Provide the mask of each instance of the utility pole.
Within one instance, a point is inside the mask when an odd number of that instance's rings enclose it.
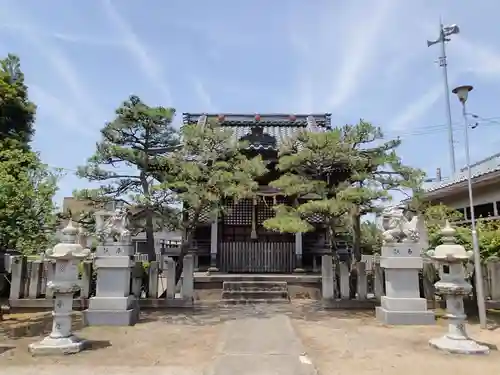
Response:
[[[450,158],[451,171],[453,175],[456,173],[456,166],[453,131],[451,113],[451,108],[449,94],[448,71],[447,72],[446,42],[451,41],[448,37],[454,34],[457,34],[461,31],[457,25],[444,26],[441,20],[440,22],[440,33],[439,38],[433,41],[427,41],[428,47],[439,43],[441,46],[441,55],[438,61],[441,68],[442,66],[444,85],[446,110],[448,125],[448,135]]]

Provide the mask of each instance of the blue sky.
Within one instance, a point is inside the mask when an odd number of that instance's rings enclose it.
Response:
[[[469,84],[476,86],[468,102],[469,111],[491,120],[482,122],[471,134],[472,158],[476,160],[499,151],[500,139],[500,30],[497,26],[500,2],[491,0],[472,2],[464,0],[418,1],[380,0],[375,1],[293,0],[268,1],[262,0],[163,1],[97,0],[76,1],[52,0],[0,1],[0,50],[3,56],[12,51],[20,56],[32,99],[38,106],[35,147],[49,165],[68,169],[66,177],[61,181],[57,201],[88,184],[75,177],[71,171],[91,155],[104,122],[113,118],[114,109],[131,94],[137,94],[150,105],[174,106],[178,112],[273,112],[296,113],[331,112],[334,124],[353,123],[362,118],[382,127],[388,137],[402,136],[401,154],[407,164],[422,168],[432,175],[437,167],[442,167],[444,175],[450,174],[442,71],[434,62],[439,54],[439,47],[426,48],[426,40],[438,38],[439,16],[448,24],[457,23],[462,30],[448,46],[450,86]],[[458,167],[464,165],[463,125],[457,100],[451,97]]]

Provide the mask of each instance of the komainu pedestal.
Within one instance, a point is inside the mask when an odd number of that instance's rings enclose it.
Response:
[[[385,231],[384,243],[381,253],[380,264],[385,273],[385,284],[386,290],[385,295],[381,299],[381,306],[376,308],[376,317],[382,323],[390,325],[429,325],[435,323],[434,313],[427,310],[427,300],[420,298],[419,279],[419,272],[423,267],[423,261],[421,255],[422,245],[419,241],[419,237],[416,231],[419,218],[415,215],[411,221],[406,221],[402,217],[398,222],[398,226]]]
[[[134,251],[132,244],[117,242],[98,246],[94,263],[97,274],[96,293],[95,297],[90,298],[88,309],[84,311],[84,315],[86,324],[92,326],[127,326],[134,325],[138,319],[138,304],[135,296],[131,294],[131,274],[134,263],[132,259]]]
[[[121,225],[115,234],[112,227],[111,232],[106,233],[107,239],[103,245],[97,247],[94,264],[97,274],[96,293],[95,297],[90,298],[88,309],[84,311],[85,324],[92,326],[127,326],[134,325],[137,321],[139,317],[139,308],[137,299],[131,292],[131,275],[132,269],[135,263],[133,259],[134,251],[134,247],[131,241],[129,233],[124,225]],[[112,235],[116,235],[119,241],[115,241]]]

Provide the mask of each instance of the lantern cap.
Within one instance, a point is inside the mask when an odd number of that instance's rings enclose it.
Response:
[[[435,250],[431,250],[426,253],[431,259],[445,263],[450,263],[466,261],[472,257],[472,252],[467,250],[461,245],[456,243],[456,231],[450,224],[448,220],[447,220],[444,227],[441,229],[440,233],[442,237],[442,244],[437,246]]]

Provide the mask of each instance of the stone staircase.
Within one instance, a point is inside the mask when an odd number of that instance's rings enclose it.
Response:
[[[286,281],[223,281],[222,300],[222,304],[243,304],[266,303],[288,303],[289,299],[288,290]]]

